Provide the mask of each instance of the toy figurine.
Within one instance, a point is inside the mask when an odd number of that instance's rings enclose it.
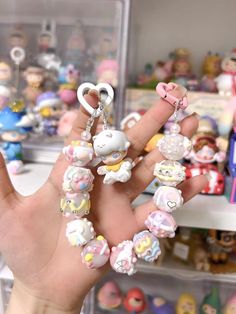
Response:
[[[0,129],[1,137],[4,142],[2,146],[3,152],[8,164],[7,165],[8,170],[13,174],[19,174],[23,169],[23,165],[22,158],[23,160],[22,147],[21,142],[27,137],[27,133],[26,129],[20,126],[19,125],[22,120],[24,113],[20,112],[13,112],[9,107],[5,107],[0,113]]]
[[[236,232],[215,230],[210,230],[208,239],[210,256],[210,261],[215,264],[221,263],[223,264],[227,263],[228,259],[228,254],[235,248],[236,244]]]
[[[11,96],[11,90],[7,87],[3,85],[0,85],[0,111],[2,110],[9,104]]]
[[[189,57],[190,55],[188,50],[184,48],[179,48],[175,50],[175,59],[173,65],[174,81],[178,84],[187,87],[187,85],[188,79],[192,78],[191,65],[189,59]]]
[[[206,295],[203,300],[201,304],[199,314],[207,314],[212,313],[217,314],[221,314],[221,303],[218,290],[217,288],[212,288],[210,294]]]
[[[177,228],[176,222],[172,216],[166,212],[160,210],[156,210],[148,215],[147,220],[146,218],[145,224],[150,232],[154,235],[159,238],[163,238],[167,237],[172,238],[175,236],[175,231]]]
[[[234,49],[230,54],[223,59],[221,65],[223,72],[223,73],[216,77],[215,82],[216,80],[217,87],[220,95],[227,96],[235,96],[236,94],[236,49]]]
[[[138,288],[133,288],[129,290],[126,295],[123,302],[124,308],[129,312],[134,314],[143,312],[146,308],[146,305],[145,296],[142,290]]]
[[[148,300],[149,306],[151,310],[154,314],[175,314],[175,311],[173,306],[163,298],[159,296],[154,296],[156,297],[150,296],[148,296]]]
[[[102,235],[98,236],[94,239],[89,242],[83,249],[81,254],[82,258],[82,262],[90,269],[96,269],[101,267],[105,265],[107,262],[110,256],[110,250],[107,241]]]
[[[76,110],[71,110],[67,111],[63,114],[62,115],[58,122],[57,134],[62,137],[67,137],[70,133],[71,130],[74,122],[78,114],[78,110],[74,109]]]
[[[117,245],[119,246],[113,247],[112,248],[110,258],[110,262],[111,266],[116,272],[131,275],[133,275],[136,271],[135,265],[137,261],[134,250],[134,246],[132,241],[124,241],[121,243]]]
[[[15,47],[19,47],[25,49],[27,44],[27,38],[22,25],[16,25],[13,29],[11,33],[10,32],[9,41],[9,46],[10,50]]]
[[[42,120],[41,122],[41,126],[44,134],[49,135],[49,136],[56,135],[57,133],[58,122],[63,112],[63,106],[61,101],[59,97],[53,92],[49,91],[43,93],[38,96],[36,101],[36,105],[34,109],[35,112],[38,112]]]
[[[136,254],[139,258],[143,259],[148,262],[153,262],[158,258],[161,253],[159,242],[157,238],[151,233],[149,231],[145,230],[145,231],[140,232],[134,236],[133,240],[134,246],[134,250]]]
[[[174,187],[180,183],[185,180],[185,171],[186,167],[182,166],[179,162],[170,160],[164,160],[159,163],[156,163],[154,171],[154,174],[157,178],[160,183],[167,186],[172,186]]]
[[[41,53],[45,52],[54,51],[56,47],[57,42],[56,35],[56,25],[55,21],[51,21],[43,20],[41,28],[41,31],[38,38],[38,44],[39,52]]]
[[[120,290],[116,283],[112,281],[107,281],[99,290],[97,296],[98,304],[101,309],[108,310],[113,310],[119,308],[122,303],[122,295]]]
[[[179,296],[176,306],[176,314],[187,314],[185,313],[192,314],[196,314],[198,313],[197,308],[197,304],[196,300],[191,294],[187,293],[184,293]]]
[[[60,67],[59,74],[59,81],[61,84],[58,93],[61,99],[66,105],[71,106],[76,104],[77,102],[77,89],[79,78],[79,71],[77,70],[76,69],[74,65],[70,64],[65,67]]]
[[[218,91],[215,79],[221,72],[221,64],[222,58],[218,55],[220,54],[212,54],[210,51],[205,58],[203,64],[203,77],[202,77],[200,85],[201,91],[210,92],[214,93]]]
[[[236,294],[234,294],[229,298],[228,298],[224,307],[223,312],[225,314],[236,314]]]
[[[42,92],[42,87],[44,80],[44,72],[43,68],[42,68],[36,64],[32,64],[27,67],[27,68],[24,73],[24,77],[26,81],[27,85],[25,89],[23,90],[23,94],[26,100],[27,105],[32,109],[34,106],[37,98]]]
[[[2,85],[6,87],[9,87],[12,77],[12,72],[11,68],[9,64],[3,61],[0,61],[0,85]]]
[[[79,219],[73,220],[67,223],[66,234],[66,236],[69,242],[72,246],[82,246],[86,244],[95,237],[95,232],[93,228],[92,223],[85,218],[81,218],[83,219]]]
[[[130,144],[126,136],[123,132],[116,130],[105,130],[93,137],[94,143],[93,143],[96,156],[100,157],[105,165],[106,166],[100,166],[97,171],[99,175],[105,175],[103,182],[106,184],[112,184],[117,181],[121,182],[125,182],[129,180],[131,176],[132,162],[129,158],[125,158],[128,149]]]
[[[97,81],[98,83],[102,83],[104,82],[109,84],[114,87],[117,87],[118,83],[118,74],[119,68],[118,64],[116,60],[108,59],[106,60],[104,60],[98,65],[97,70]]]
[[[209,262],[208,253],[204,248],[200,247],[199,247],[195,249],[193,255],[193,262],[196,270],[199,271],[208,271],[210,270],[210,266]]]

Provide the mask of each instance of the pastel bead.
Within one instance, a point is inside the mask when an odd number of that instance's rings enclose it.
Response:
[[[95,234],[95,232],[91,222],[88,219],[84,218],[83,219],[79,219],[73,220],[67,223],[66,234],[66,236],[69,242],[72,246],[76,246],[79,247],[84,245],[87,244],[90,240],[94,238]]]
[[[169,160],[163,160],[162,162],[158,163],[155,164],[154,172],[154,176],[156,176],[159,182],[164,185],[169,186],[174,186],[174,187],[180,183],[185,180],[186,176],[185,172],[186,168],[179,163],[180,162]]]
[[[112,248],[111,254],[110,257],[110,262],[111,266],[116,272],[125,274],[132,275],[136,272],[135,265],[137,261],[133,247],[133,242],[131,241],[123,241],[117,246]]]
[[[90,169],[80,167],[70,166],[69,166],[66,171],[63,178],[63,189],[65,192],[74,193],[84,192],[84,191],[88,192],[92,190],[94,177]]]
[[[177,225],[174,219],[171,215],[166,212],[159,210],[150,213],[145,222],[145,224],[150,232],[155,236],[159,238],[167,238],[165,237],[173,238],[175,235],[175,231],[177,227]]]
[[[105,265],[109,259],[110,255],[110,250],[107,241],[104,237],[100,235],[94,239],[89,242],[83,249],[81,254],[82,258],[82,262],[90,269],[96,269],[101,267]]]
[[[151,233],[149,231],[145,230],[145,231],[140,232],[134,236],[133,241],[134,246],[134,250],[137,256],[142,259],[148,262],[153,262],[158,258],[161,253],[159,242],[157,238]]]
[[[92,160],[94,156],[94,152],[93,149],[92,144],[85,141],[72,141],[70,145],[66,146],[63,148],[63,152],[65,155],[67,160],[73,165],[77,167],[83,167],[89,164]]]
[[[61,199],[60,205],[60,209],[63,214],[67,217],[71,215],[73,215],[79,218],[81,218],[85,215],[89,214],[91,205],[90,202],[90,197],[89,193],[85,192],[81,193],[77,193],[79,194],[73,193],[66,193],[65,197]]]
[[[154,203],[158,208],[159,209],[170,213],[172,212],[183,205],[183,203],[182,192],[174,187],[166,186],[160,186],[156,191],[153,198]]]

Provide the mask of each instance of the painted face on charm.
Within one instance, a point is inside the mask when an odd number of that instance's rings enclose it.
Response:
[[[109,165],[114,165],[122,161],[125,156],[126,156],[127,152],[125,151],[119,152],[121,151],[116,151],[114,152],[113,152],[107,155],[101,157],[102,160],[104,164]]]

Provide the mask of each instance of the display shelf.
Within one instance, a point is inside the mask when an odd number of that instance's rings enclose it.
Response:
[[[210,229],[227,230],[236,231],[236,204],[230,204],[224,196],[214,196],[198,195],[185,204],[181,209],[176,211],[173,215],[178,225],[181,226]],[[142,194],[135,200],[134,205],[139,205],[151,199],[153,196]]]

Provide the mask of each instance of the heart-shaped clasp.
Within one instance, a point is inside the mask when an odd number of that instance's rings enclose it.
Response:
[[[88,91],[92,89],[98,91],[99,94],[103,91],[107,93],[107,97],[104,99],[103,97],[102,104],[105,106],[109,106],[113,100],[114,96],[114,92],[112,87],[109,84],[105,83],[100,83],[96,85],[95,85],[91,83],[87,82],[80,85],[77,91],[77,96],[80,103],[85,109],[88,113],[94,117],[98,117],[102,114],[102,109],[100,108],[95,109],[85,100],[84,96]]]

